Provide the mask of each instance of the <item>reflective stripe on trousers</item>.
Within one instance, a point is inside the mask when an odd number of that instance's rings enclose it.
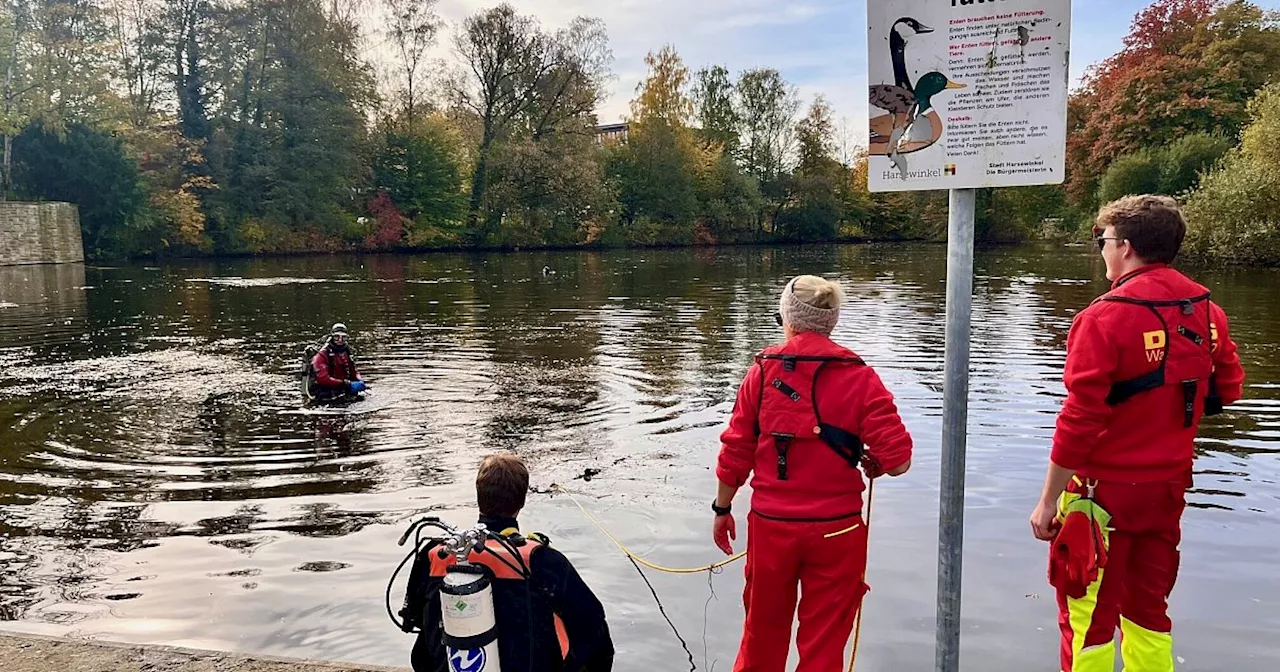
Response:
[[[1180,519],[1185,504],[1183,483],[1160,482],[1132,484],[1099,483],[1094,498],[1113,515],[1113,529],[1107,536],[1108,563],[1082,598],[1073,599],[1058,590],[1059,622],[1062,636],[1060,656],[1062,672],[1114,672],[1117,628],[1121,635],[1120,650],[1125,672],[1174,672],[1171,626],[1167,613],[1167,599],[1175,584],[1179,565]],[[1061,507],[1074,495],[1068,493],[1060,501]]]

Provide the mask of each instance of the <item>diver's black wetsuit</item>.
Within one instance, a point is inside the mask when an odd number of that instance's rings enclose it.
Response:
[[[530,577],[528,581],[496,579],[493,583],[494,608],[499,634],[499,650],[503,672],[611,672],[614,649],[602,605],[565,556],[547,545],[535,551],[530,558]],[[411,655],[414,672],[451,672],[442,639],[443,629],[440,601],[441,578],[431,576],[430,555],[435,552],[433,545],[418,554],[411,573],[402,614],[406,630],[421,629]],[[479,520],[491,530],[499,531],[518,527],[516,519],[481,516]],[[553,617],[560,616],[569,642],[568,654],[562,660]]]

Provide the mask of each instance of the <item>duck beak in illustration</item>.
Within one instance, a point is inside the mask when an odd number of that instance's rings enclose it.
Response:
[[[967,88],[968,85],[948,80],[947,84],[945,86],[946,89],[960,89]]]

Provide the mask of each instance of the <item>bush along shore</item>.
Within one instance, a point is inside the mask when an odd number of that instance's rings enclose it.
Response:
[[[585,15],[551,26],[504,3],[447,27],[435,13],[436,0],[370,0],[361,4],[312,0],[130,0],[138,11],[113,11],[106,0],[14,2],[15,10],[0,17],[4,152],[0,188],[10,198],[71,201],[79,206],[86,253],[93,259],[395,250],[556,248],[938,239],[946,235],[947,195],[943,192],[872,194],[866,190],[867,155],[856,143],[862,135],[820,95],[804,101],[782,71],[764,66],[736,72],[716,63],[686,64],[673,44],[650,51],[624,123],[602,124],[595,114],[607,98],[615,63],[605,22]],[[1276,201],[1280,159],[1272,142],[1280,123],[1280,52],[1278,13],[1243,0],[1159,0],[1137,14],[1121,51],[1092,67],[1069,99],[1066,180],[1063,185],[979,190],[976,238],[989,243],[1045,237],[1084,239],[1098,205],[1126,193],[1175,194],[1189,205],[1189,255],[1235,263],[1280,265],[1280,205]],[[441,66],[431,59],[444,46],[453,59]]]

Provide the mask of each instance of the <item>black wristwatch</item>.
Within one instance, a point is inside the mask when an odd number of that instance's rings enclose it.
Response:
[[[731,511],[731,505],[723,507],[718,507],[714,499],[711,504],[711,508],[716,515],[716,516],[720,516],[729,515]]]

